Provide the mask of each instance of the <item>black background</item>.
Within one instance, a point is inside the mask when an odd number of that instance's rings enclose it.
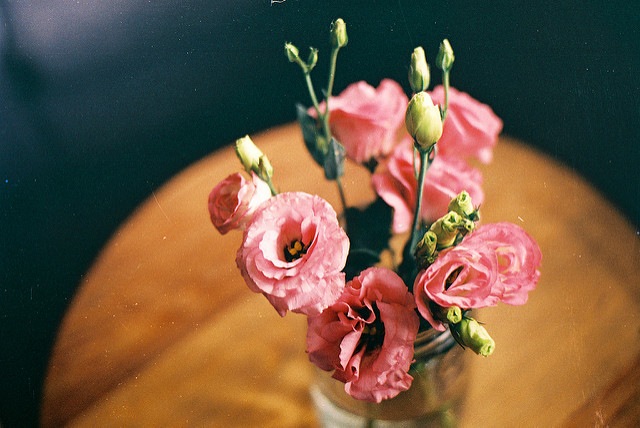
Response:
[[[305,55],[310,44],[320,49],[320,58],[315,74],[324,81],[327,64],[329,22],[341,16],[347,23],[350,44],[340,53],[335,86],[336,93],[358,79],[377,85],[384,76],[398,81],[409,91],[406,79],[409,56],[415,46],[422,45],[432,63],[440,40],[449,38],[456,54],[451,84],[490,105],[505,122],[504,133],[520,138],[577,170],[622,210],[635,225],[640,224],[640,182],[637,171],[640,160],[640,93],[638,79],[640,48],[640,7],[636,1],[513,1],[291,0],[271,5],[268,0],[131,2],[101,1],[5,1],[0,3],[0,193],[0,380],[0,420],[3,426],[35,425],[46,364],[58,324],[88,266],[114,230],[139,203],[183,167],[243,135],[294,120],[294,102],[308,102],[300,71],[283,56],[283,41],[293,41]],[[440,75],[432,68],[434,82]]]

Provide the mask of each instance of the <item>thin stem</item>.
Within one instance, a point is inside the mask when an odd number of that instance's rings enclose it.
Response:
[[[310,72],[304,72],[304,75],[307,86],[308,91],[310,95],[312,102],[313,105],[315,109],[319,119],[322,120],[323,115],[321,114],[320,109],[320,108],[310,76]]]
[[[429,156],[432,150],[425,151],[418,149],[420,157],[420,170],[418,180],[418,184],[415,208],[411,231],[411,253],[413,253],[420,237],[418,236],[420,221],[420,216],[423,194],[424,183],[427,170],[431,162],[429,162]]]
[[[333,89],[337,59],[339,47],[333,47],[331,51],[329,73],[327,87],[325,97],[325,111],[321,116],[318,109],[319,117],[321,120],[324,134],[328,143],[332,139],[329,123],[329,116],[330,118],[329,104]],[[338,188],[343,210],[347,210],[347,205],[343,187],[339,176],[335,180]]]
[[[336,181],[338,188],[341,201],[343,209],[343,211],[346,211],[347,207],[347,205],[344,192],[343,187],[341,183],[340,177],[337,177],[335,181]]]
[[[444,105],[443,110],[441,115],[442,119],[443,123],[445,119],[447,114],[448,106],[449,84],[450,86],[449,77],[449,71],[447,70],[443,72],[444,99]]]
[[[325,115],[328,121],[329,111],[329,100],[332,94],[333,87],[334,83],[337,58],[339,47],[334,47],[331,52],[329,73],[327,87],[326,100],[325,111]]]
[[[278,193],[273,184],[271,179],[269,178],[267,178],[266,182],[269,187],[269,188],[271,192],[272,196],[276,196]]]

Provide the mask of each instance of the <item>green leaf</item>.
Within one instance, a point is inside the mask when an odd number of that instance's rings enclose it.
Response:
[[[344,271],[348,281],[367,268],[372,266],[379,262],[381,252],[387,249],[391,233],[392,209],[382,199],[378,199],[363,209],[351,207],[345,211],[346,228],[350,241],[350,251]]]
[[[317,164],[324,168],[326,152],[326,144],[320,144],[319,138],[321,138],[316,119],[307,113],[306,108],[300,104],[296,104],[296,110],[297,120],[301,128],[305,144],[310,154]]]
[[[332,137],[326,155],[325,155],[323,167],[324,167],[325,177],[329,180],[335,180],[343,175],[344,171],[345,149],[336,139]]]

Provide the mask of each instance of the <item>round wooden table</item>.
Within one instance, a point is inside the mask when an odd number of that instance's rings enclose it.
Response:
[[[305,317],[293,313],[281,318],[263,297],[247,290],[233,261],[242,233],[218,234],[209,221],[206,202],[210,190],[225,177],[241,168],[230,146],[189,167],[149,197],[110,240],[82,282],[60,329],[45,383],[42,412],[44,426],[116,426],[317,427],[308,390],[313,370],[305,353]],[[486,200],[482,207],[483,222],[510,221],[523,226],[539,243],[543,253],[542,278],[525,307],[500,306],[481,311],[478,317],[486,324],[497,344],[496,353],[487,359],[471,355],[471,384],[461,425],[479,427],[550,426],[636,426],[640,420],[640,246],[637,231],[606,200],[566,167],[512,139],[500,138],[493,163],[484,167]],[[274,182],[281,191],[299,190],[319,194],[338,208],[338,193],[306,153],[298,127],[291,124],[252,137],[275,166]],[[365,170],[350,164],[343,179],[349,204],[362,203],[374,197]]]

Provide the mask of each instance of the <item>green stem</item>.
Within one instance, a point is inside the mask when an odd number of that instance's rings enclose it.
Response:
[[[332,94],[333,87],[334,83],[336,66],[337,61],[337,57],[339,49],[338,47],[334,47],[331,52],[329,73],[327,86],[326,101],[325,110],[325,114],[328,122],[329,110],[329,100]]]
[[[413,253],[420,238],[419,234],[420,216],[423,195],[425,178],[427,170],[430,165],[429,156],[433,150],[431,149],[425,151],[418,149],[420,157],[420,170],[418,180],[418,184],[415,208],[411,231],[411,253]]]
[[[441,115],[443,123],[445,119],[447,114],[448,106],[449,84],[450,86],[449,79],[449,71],[447,70],[443,72],[444,99],[444,106]]]
[[[347,208],[347,205],[344,192],[343,187],[341,183],[340,177],[337,177],[335,181],[336,181],[338,188],[341,201],[343,209],[343,212],[346,212]]]
[[[333,47],[331,51],[329,73],[326,93],[325,96],[325,109],[324,114],[317,116],[321,119],[324,135],[328,143],[332,138],[329,123],[329,116],[330,118],[329,104],[333,89],[339,47]],[[338,187],[340,198],[344,212],[347,208],[347,204],[342,184],[339,177],[335,180]]]
[[[276,196],[278,193],[273,184],[271,179],[269,178],[267,178],[266,182],[268,185],[271,192],[272,196]]]
[[[322,116],[321,111],[320,113],[320,108],[310,76],[310,72],[304,72],[304,75],[307,86],[308,91],[310,95],[312,103],[315,109],[319,119],[321,120]]]

